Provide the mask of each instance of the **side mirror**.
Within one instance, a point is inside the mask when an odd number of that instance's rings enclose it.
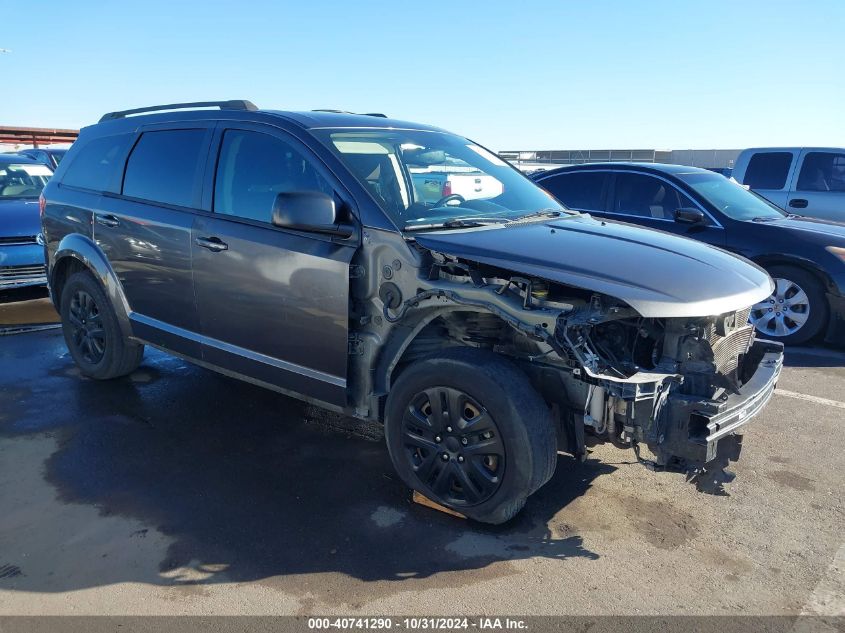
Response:
[[[704,214],[701,210],[694,208],[682,208],[675,211],[674,218],[676,222],[687,224],[697,224],[702,223],[706,220]]]
[[[338,221],[338,215],[334,197],[320,191],[300,191],[298,192],[283,192],[276,195],[272,211],[272,224],[279,227],[349,237],[353,234],[354,230],[351,224],[342,223]]]

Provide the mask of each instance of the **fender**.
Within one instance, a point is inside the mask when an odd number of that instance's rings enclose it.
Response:
[[[778,254],[766,253],[748,258],[763,268],[773,265],[780,265],[791,266],[804,269],[813,274],[823,283],[827,292],[838,295],[842,294],[845,288],[840,289],[836,282],[827,271],[811,259],[791,254]]]
[[[72,233],[67,235],[60,241],[52,258],[49,276],[49,284],[54,303],[58,309],[59,298],[53,290],[55,286],[55,275],[64,268],[67,258],[72,258],[86,267],[95,277],[99,281],[105,292],[117,317],[119,325],[124,336],[131,337],[132,333],[129,317],[130,309],[121,285],[116,275],[102,251],[96,243],[88,237],[77,233]]]
[[[422,330],[434,320],[451,312],[468,310],[465,306],[453,305],[432,307],[426,310],[421,310],[413,321],[397,327],[388,337],[384,344],[382,352],[374,364],[374,385],[378,391],[386,393],[390,390],[394,371],[407,348]]]

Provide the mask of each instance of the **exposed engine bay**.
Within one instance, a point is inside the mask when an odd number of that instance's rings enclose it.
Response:
[[[609,441],[634,450],[638,459],[652,466],[696,470],[716,459],[719,440],[723,438],[718,457],[736,459],[741,440],[734,432],[761,408],[770,397],[780,365],[780,344],[755,341],[753,327],[748,324],[749,308],[703,317],[645,318],[624,302],[609,296],[426,250],[423,255],[425,273],[414,281],[413,289],[395,277],[386,281],[383,276],[369,290],[381,314],[373,319],[363,318],[372,335],[386,342],[385,330],[404,330],[403,343],[386,368],[388,374],[440,349],[457,345],[483,347],[507,356],[520,366],[559,418],[558,449],[584,459],[589,441]],[[764,363],[774,376],[751,403],[747,397],[752,379],[761,382],[759,366]],[[389,385],[375,385],[374,394],[387,389]]]

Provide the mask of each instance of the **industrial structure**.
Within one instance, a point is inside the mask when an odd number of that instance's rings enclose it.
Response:
[[[70,144],[77,138],[79,131],[71,129],[62,129],[0,126],[0,150],[12,151],[26,147],[38,147],[46,145]]]
[[[598,162],[621,161],[652,163],[679,164],[718,170],[731,170],[741,150],[735,149],[664,150],[652,149],[612,149],[610,150],[521,150],[502,151],[498,153],[501,158],[508,161],[521,170],[528,171],[540,169],[548,169],[560,166]]]

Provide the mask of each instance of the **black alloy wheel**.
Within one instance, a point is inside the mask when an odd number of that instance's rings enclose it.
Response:
[[[63,284],[59,304],[63,334],[71,356],[83,375],[93,379],[104,380],[126,375],[138,367],[143,357],[144,346],[124,335],[114,308],[99,281],[89,271],[80,271],[71,275]]]
[[[106,338],[99,307],[93,297],[86,290],[79,289],[73,294],[69,308],[69,321],[71,329],[71,338],[79,354],[88,362],[95,365],[101,362],[106,352]]]
[[[402,442],[415,474],[434,497],[446,501],[452,506],[459,507],[481,503],[492,497],[500,487],[506,465],[505,447],[498,428],[489,411],[460,389],[439,386],[423,390],[414,397],[402,421]]]
[[[385,408],[385,434],[388,451],[398,474],[407,485],[432,500],[477,521],[500,524],[515,516],[524,505],[528,497],[551,478],[557,461],[557,435],[550,409],[523,371],[509,359],[489,350],[455,346],[416,360],[400,370],[398,378],[391,385]]]

